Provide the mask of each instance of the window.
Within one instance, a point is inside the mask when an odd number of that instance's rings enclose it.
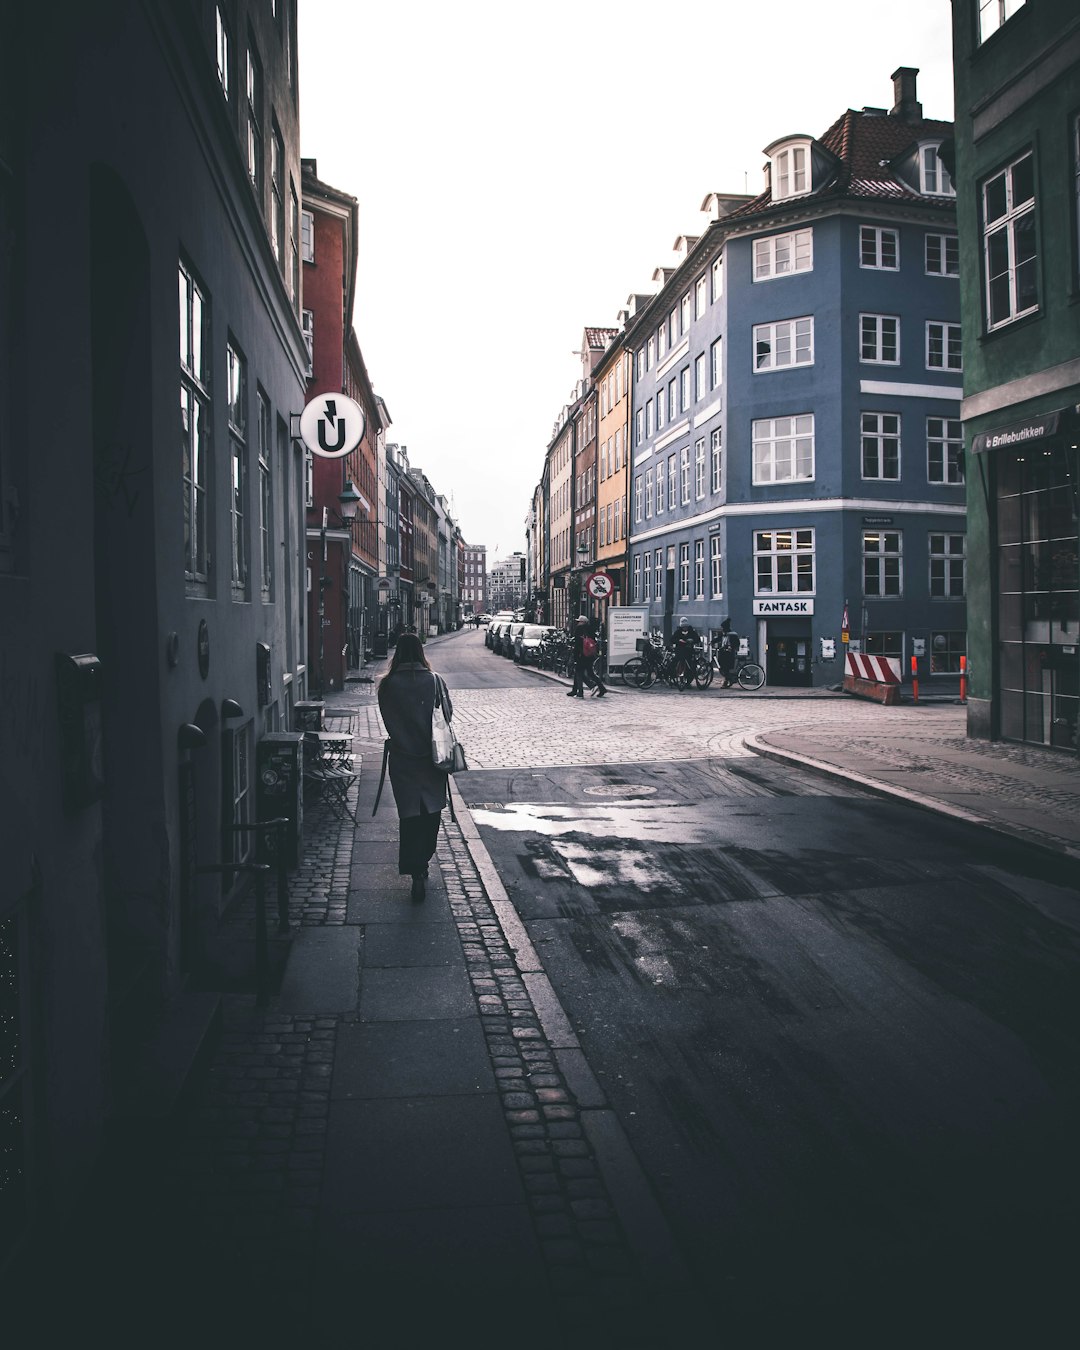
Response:
[[[861,416],[862,454],[862,475],[863,479],[900,480],[900,414],[865,412]]]
[[[966,631],[932,631],[931,636],[931,674],[958,674],[961,668],[961,657],[966,654]]]
[[[622,428],[617,428],[615,434],[615,472],[621,471],[623,462],[622,443]]]
[[[665,424],[665,397],[663,391],[657,395],[655,402],[656,412],[656,422],[657,430],[662,429]]]
[[[966,567],[966,536],[962,534],[948,534],[930,533],[929,540],[930,594],[932,598],[953,599],[963,599],[965,595]]]
[[[712,302],[714,303],[722,297],[723,291],[723,258],[722,255],[714,260],[711,270],[712,288]]]
[[[985,182],[982,189],[983,233],[983,252],[987,325],[991,329],[1034,311],[1038,306],[1034,163],[1032,153],[1028,152]]]
[[[243,358],[230,341],[226,351],[226,384],[231,466],[231,502],[232,580],[235,587],[244,587],[247,580],[247,554],[245,512],[247,489],[246,400],[246,366]]]
[[[706,471],[706,443],[704,438],[700,438],[695,445],[695,500],[702,500],[705,495]]]
[[[658,361],[664,357],[667,351],[667,326],[666,322],[659,326],[656,336],[657,358]]]
[[[302,309],[302,328],[308,359],[308,367],[306,373],[309,379],[313,374],[314,315],[312,310]]]
[[[294,309],[299,306],[301,293],[300,286],[300,210],[294,183],[290,180],[290,266],[289,270],[290,296]]]
[[[258,417],[259,505],[259,522],[261,577],[261,590],[264,599],[270,600],[273,581],[273,510],[271,456],[271,417],[269,401],[263,391],[259,390],[257,395]]]
[[[860,314],[860,361],[868,363],[891,364],[899,364],[899,319],[895,317],[871,314]]]
[[[637,353],[637,376],[639,380],[643,378],[645,373],[645,348],[640,348]]]
[[[928,233],[925,238],[925,272],[929,275],[937,275],[955,277],[959,275],[958,236],[950,234],[945,235]]]
[[[690,474],[689,445],[682,447],[680,458],[680,481],[681,487],[680,498],[681,502],[684,506],[690,502]]]
[[[860,229],[860,267],[881,270],[899,270],[899,238],[897,229],[875,227],[863,225]]]
[[[667,421],[674,422],[678,414],[678,397],[677,382],[674,378],[669,381],[668,388],[668,414]]]
[[[661,549],[656,549],[654,553],[654,578],[656,599],[659,601],[663,599],[663,587],[662,583],[663,575],[663,553]]]
[[[864,593],[867,597],[888,598],[902,595],[902,560],[901,553],[902,535],[896,531],[865,531],[863,538]]]
[[[183,464],[185,572],[188,579],[201,582],[207,579],[210,566],[209,542],[210,534],[209,494],[211,479],[210,473],[209,310],[204,294],[188,269],[181,263],[179,269],[179,330],[181,447]]]
[[[722,472],[722,433],[720,428],[715,428],[711,434],[711,492],[716,493],[721,492]]]
[[[695,358],[694,369],[694,395],[695,401],[702,400],[708,388],[706,381],[706,361],[705,354],[701,353]]]
[[[994,33],[1010,18],[1023,7],[1025,0],[979,0],[979,11],[978,42],[981,43]]]
[[[643,444],[645,439],[645,412],[644,408],[638,408],[636,415],[636,444],[639,445]]]
[[[865,635],[865,650],[867,654],[894,658],[902,661],[903,655],[903,633],[898,631],[876,631],[870,630]]]
[[[655,339],[651,336],[646,343],[645,370],[651,370],[654,363]]]
[[[653,417],[653,403],[650,399],[646,404],[645,409],[646,416],[645,421],[645,439],[649,438],[654,434]]]
[[[215,10],[215,27],[216,67],[220,85],[227,100],[230,96],[231,41],[228,28],[221,10],[221,5],[216,5]]]
[[[919,149],[920,191],[926,195],[955,197],[955,190],[948,172],[939,155],[940,141],[922,145]]]
[[[813,270],[813,233],[811,228],[754,240],[754,281],[757,282],[799,272]]]
[[[720,534],[715,534],[710,537],[710,575],[711,597],[715,599],[721,597],[723,593],[723,572]]]
[[[756,420],[752,424],[753,458],[753,481],[755,485],[779,482],[814,479],[814,417],[812,413],[788,417]]]
[[[688,292],[682,299],[680,306],[680,327],[683,334],[688,333],[691,323],[691,298]]]
[[[689,587],[690,583],[690,572],[689,543],[680,543],[679,548],[679,597],[681,601],[687,601],[690,597]]]
[[[247,55],[247,165],[250,178],[261,200],[263,184],[263,154],[262,111],[263,89],[261,64],[253,47],[249,44]]]
[[[656,476],[656,510],[657,514],[662,514],[665,510],[665,473],[662,461],[657,467]]]
[[[284,145],[280,131],[275,123],[272,127],[271,144],[271,211],[270,226],[272,250],[279,267],[284,274],[285,264],[285,219],[284,196]]]
[[[645,554],[644,577],[644,590],[643,597],[646,603],[652,599],[652,576],[649,563],[650,556],[647,550]]]
[[[644,498],[645,512],[645,519],[651,519],[653,512],[653,507],[654,499],[653,495],[654,481],[654,470],[650,468],[646,471],[645,478]]]
[[[712,344],[710,350],[710,361],[711,387],[715,389],[721,386],[723,378],[722,357],[723,338],[718,338]]]
[[[643,518],[642,481],[642,475],[636,475],[634,482],[635,521],[640,522]]]
[[[699,539],[694,542],[694,599],[703,601],[705,597],[705,576],[704,541]]]
[[[633,577],[632,588],[633,598],[635,603],[639,602],[641,598],[641,554],[635,554],[633,560]]]
[[[686,366],[680,372],[679,380],[680,386],[680,395],[681,411],[685,412],[688,411],[691,405],[691,374],[690,367]]]
[[[670,311],[669,320],[669,343],[670,347],[674,348],[680,335],[679,314],[679,309],[677,306]]]
[[[249,824],[251,817],[250,771],[251,765],[251,742],[252,724],[248,724],[235,731],[226,732],[226,761],[229,776],[228,799],[231,803],[230,825]],[[226,829],[224,833],[224,852],[231,862],[242,863],[250,857],[254,848],[254,833],[250,831]]]
[[[676,505],[677,499],[676,482],[677,484],[676,460],[675,455],[671,455],[668,460],[668,495],[669,509],[674,509]]]
[[[808,192],[811,188],[809,149],[805,144],[788,146],[774,154],[771,161],[771,194],[774,202]]]
[[[620,497],[615,499],[614,506],[614,533],[612,537],[613,542],[624,537],[623,529],[622,508],[622,498]]]
[[[301,255],[303,261],[313,263],[315,259],[314,236],[314,218],[313,213],[304,209],[301,213]]]
[[[930,321],[926,327],[926,369],[940,369],[954,371],[962,371],[961,329],[959,324]]]
[[[703,274],[697,281],[695,287],[695,318],[701,318],[708,306],[708,280],[707,276]]]
[[[809,316],[754,326],[753,332],[754,350],[754,368],[756,372],[772,370],[798,365],[813,364],[813,318]]]
[[[815,589],[814,529],[809,528],[756,531],[754,535],[755,569],[755,594],[765,596],[786,593],[812,593]]]

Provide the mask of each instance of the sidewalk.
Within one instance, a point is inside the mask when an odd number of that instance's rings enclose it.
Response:
[[[661,1212],[460,797],[455,825],[446,814],[426,901],[414,904],[396,866],[397,819],[389,789],[372,818],[381,749],[374,685],[364,680],[326,698],[330,717],[352,713],[364,765],[350,801],[358,827],[313,809],[305,823],[305,859],[290,879],[291,948],[280,988],[263,1009],[249,993],[224,996],[224,1030],[208,1071],[173,1118],[129,1132],[82,1231],[71,1236],[57,1321],[103,1328],[111,1345],[174,1343],[310,1347],[411,1347],[465,1335],[475,1346],[624,1347],[710,1343],[716,1336],[696,1298]],[[1080,775],[1074,758],[1036,748],[966,741],[962,706],[882,707],[879,729],[838,746],[813,733],[771,732],[746,737],[748,748],[1037,843],[1061,856],[1080,857]]]

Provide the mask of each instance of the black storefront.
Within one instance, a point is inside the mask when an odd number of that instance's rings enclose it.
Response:
[[[976,435],[972,444],[984,491],[993,492],[994,537],[997,559],[996,666],[994,678],[999,734],[1004,738],[1076,751],[1080,692],[1080,550],[1078,546],[1078,444],[1080,421],[1075,408],[1066,408]]]

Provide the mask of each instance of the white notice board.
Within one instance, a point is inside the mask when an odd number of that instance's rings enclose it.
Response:
[[[609,606],[607,613],[607,663],[609,668],[619,667],[631,657],[639,655],[636,642],[647,633],[648,612],[647,608],[628,606]]]

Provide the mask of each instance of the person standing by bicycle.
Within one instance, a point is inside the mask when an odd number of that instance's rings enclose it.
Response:
[[[669,648],[674,654],[676,663],[682,662],[682,669],[678,671],[679,683],[687,688],[695,676],[697,665],[697,656],[696,645],[699,641],[699,635],[687,618],[682,616],[668,643]]]
[[[722,688],[730,688],[734,682],[733,678],[740,641],[739,636],[731,630],[731,622],[729,618],[724,618],[721,623],[721,637],[717,657],[717,661],[723,680]]]
[[[567,696],[583,698],[583,683],[588,682],[597,698],[605,696],[606,690],[599,673],[599,665],[594,665],[599,649],[588,618],[583,615],[577,618],[573,635],[574,675],[573,685]]]

